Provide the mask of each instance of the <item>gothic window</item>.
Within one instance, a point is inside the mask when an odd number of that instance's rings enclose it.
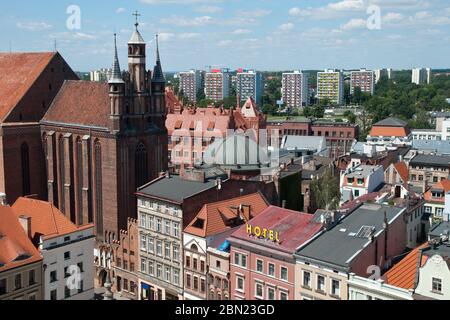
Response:
[[[145,146],[142,142],[137,146],[135,157],[136,162],[135,169],[135,173],[136,189],[141,186],[142,186],[148,182],[148,154]]]
[[[102,154],[101,145],[99,141],[97,140],[94,147],[95,151],[94,159],[95,163],[95,207],[96,217],[97,235],[102,238],[103,234],[103,210],[102,187]]]
[[[24,196],[30,194],[30,170],[29,153],[29,149],[28,144],[24,142],[21,147],[21,157],[22,177],[22,181],[23,187],[22,185],[23,194]]]
[[[59,167],[60,187],[60,208],[61,212],[65,213],[65,194],[64,190],[65,180],[65,156],[64,143],[64,139],[62,135],[59,140]]]
[[[82,225],[84,223],[83,220],[83,203],[82,199],[83,193],[83,165],[82,144],[82,140],[78,137],[76,144],[76,148],[77,170],[77,201],[78,213],[77,211],[78,217],[78,224]]]

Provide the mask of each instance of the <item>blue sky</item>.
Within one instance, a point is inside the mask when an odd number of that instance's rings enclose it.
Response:
[[[149,64],[153,64],[154,34],[159,31],[161,38],[161,54],[165,71],[174,71],[211,66],[237,68],[242,67],[265,70],[318,69],[330,68],[389,67],[400,69],[422,66],[437,68],[450,68],[450,2],[446,0],[111,0],[39,0],[17,0],[0,3],[0,51],[9,51],[10,45],[13,51],[46,51],[53,50],[55,38],[58,49],[74,69],[85,71],[111,65],[113,50],[113,33],[118,32],[119,51],[122,69],[126,67],[126,44],[134,27],[133,11],[137,10],[142,14],[140,30],[150,49]],[[70,15],[65,12],[70,5],[77,5],[81,11],[81,29],[68,30],[66,22]],[[377,20],[377,9],[381,18]]]

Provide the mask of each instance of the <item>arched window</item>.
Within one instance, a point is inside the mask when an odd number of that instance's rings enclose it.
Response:
[[[99,141],[97,140],[94,145],[95,177],[95,209],[96,217],[95,222],[97,230],[97,235],[102,238],[103,234],[103,210],[102,187],[102,154],[101,145]]]
[[[193,244],[191,246],[191,251],[197,252],[198,250],[198,249],[197,245]]]
[[[135,175],[136,187],[135,189],[142,186],[148,182],[148,154],[145,145],[141,142],[137,147],[135,155]]]
[[[28,146],[26,142],[24,142],[21,146],[21,157],[22,179],[22,188],[23,196],[31,194],[30,193],[30,167],[29,154],[29,150]]]
[[[76,146],[77,172],[77,204],[78,210],[77,214],[78,218],[78,224],[81,225],[84,223],[83,218],[83,203],[82,199],[83,195],[83,162],[82,145],[82,141],[79,136],[76,142]]]
[[[60,180],[60,209],[62,213],[65,213],[65,192],[64,188],[65,182],[65,156],[64,143],[64,139],[61,135],[58,143],[59,145],[59,164],[58,168]]]

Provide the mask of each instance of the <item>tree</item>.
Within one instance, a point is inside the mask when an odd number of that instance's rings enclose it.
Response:
[[[331,168],[327,168],[323,176],[318,178],[313,178],[311,185],[311,189],[312,195],[315,201],[318,208],[328,210],[336,210],[339,206],[341,196],[339,182],[338,178],[334,176]]]
[[[356,124],[356,119],[357,119],[355,114],[351,111],[350,110],[346,110],[343,115],[343,116],[347,118],[348,122],[352,124]]]
[[[265,104],[262,109],[263,113],[267,115],[271,115],[273,116],[277,114],[278,108],[276,106],[269,104]]]

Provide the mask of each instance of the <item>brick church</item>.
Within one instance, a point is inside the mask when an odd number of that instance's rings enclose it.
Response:
[[[152,72],[146,70],[146,44],[138,30],[138,22],[136,28],[128,44],[128,72],[121,73],[116,42],[112,76],[108,83],[99,83],[84,81],[66,81],[40,123],[47,163],[47,178],[48,200],[54,204],[77,224],[95,223],[97,240],[108,244],[117,239],[119,230],[126,228],[128,218],[136,218],[136,200],[134,193],[138,187],[158,177],[161,172],[167,170],[167,131],[165,127],[166,114],[165,103],[165,80],[162,70],[158,46],[156,52],[156,64]]]
[[[138,22],[128,45],[128,71],[121,73],[116,42],[112,77],[108,83],[81,81],[58,53],[22,53],[0,54],[0,121],[0,191],[8,204],[13,204],[18,197],[29,195],[51,202],[77,225],[95,223],[97,241],[106,245],[118,239],[119,230],[126,229],[128,218],[136,218],[136,199],[134,193],[138,187],[156,178],[167,169],[167,141],[165,95],[165,82],[156,38],[156,63],[152,71],[146,69],[146,44],[138,29]]]

